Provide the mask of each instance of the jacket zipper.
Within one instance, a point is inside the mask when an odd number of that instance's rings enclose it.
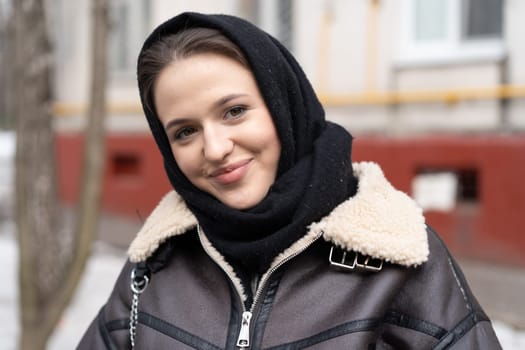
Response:
[[[256,292],[253,299],[252,304],[249,311],[247,310],[241,297],[242,293],[234,282],[233,283],[240,301],[243,311],[241,321],[241,325],[236,346],[241,349],[245,349],[250,347],[250,328],[252,316],[256,306],[268,281],[273,273],[283,265],[304,251],[322,236],[323,231],[319,231],[318,233],[303,242],[291,253],[288,256],[284,257],[274,265],[262,276]],[[222,269],[232,282],[236,277],[231,275],[225,267],[229,265],[224,261],[217,261],[212,258]],[[203,233],[200,228],[200,225],[197,225],[198,236],[204,249],[211,258],[212,256],[203,241],[202,237]]]
[[[244,348],[249,347],[250,343],[250,323],[252,315],[252,311],[244,311],[242,315],[241,327],[240,330],[237,342],[237,347],[242,348]]]

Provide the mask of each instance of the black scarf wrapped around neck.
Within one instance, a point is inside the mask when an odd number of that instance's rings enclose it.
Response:
[[[273,119],[281,144],[281,152],[277,177],[275,182],[264,199],[254,207],[246,210],[239,210],[228,207],[210,195],[196,188],[183,174],[175,162],[168,139],[156,114],[144,108],[150,126],[164,159],[165,169],[173,187],[182,196],[197,219],[211,243],[232,263],[250,273],[263,273],[276,256],[305,234],[308,225],[330,213],[333,208],[356,192],[357,183],[353,175],[350,155],[352,136],[340,126],[326,121],[323,109],[303,71],[289,52],[276,40],[253,25],[239,18],[225,15],[207,15],[195,13],[183,13],[160,25],[148,38],[144,44],[142,52],[162,37],[192,27],[204,27],[217,29],[238,46],[247,58],[259,88]],[[139,85],[143,106],[145,98]]]

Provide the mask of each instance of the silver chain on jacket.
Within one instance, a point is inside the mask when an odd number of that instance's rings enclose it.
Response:
[[[131,275],[131,284],[130,286],[133,294],[132,297],[129,326],[130,334],[131,348],[134,349],[135,345],[136,332],[136,328],[138,323],[138,314],[139,296],[146,288],[148,286],[149,280],[148,276],[136,276],[136,269],[133,269]]]

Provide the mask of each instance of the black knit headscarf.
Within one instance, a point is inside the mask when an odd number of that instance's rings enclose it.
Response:
[[[193,185],[184,175],[175,162],[167,136],[155,112],[144,108],[152,132],[163,156],[166,171],[173,187],[184,199],[213,245],[232,263],[248,272],[260,273],[266,270],[277,255],[306,233],[307,225],[324,217],[337,205],[354,194],[356,190],[356,181],[353,176],[350,156],[352,139],[349,133],[338,125],[325,121],[324,111],[304,73],[292,55],[276,40],[250,23],[239,18],[225,15],[207,15],[195,13],[183,13],[160,25],[145,41],[141,54],[162,37],[193,27],[201,27],[217,29],[241,49],[247,59],[262,95],[272,116],[281,144],[281,152],[276,180],[265,198],[254,207],[246,210],[233,209]],[[143,106],[148,98],[138,82]]]

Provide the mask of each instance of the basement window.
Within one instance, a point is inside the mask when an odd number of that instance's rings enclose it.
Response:
[[[129,153],[117,153],[112,156],[111,163],[111,171],[114,176],[123,177],[138,176],[140,173],[140,162],[139,158],[137,154]]]
[[[472,168],[456,169],[446,169],[426,168],[424,167],[419,169],[412,182],[412,195],[416,202],[425,210],[449,212],[459,205],[468,204],[476,204],[479,199],[479,192],[478,171]]]

